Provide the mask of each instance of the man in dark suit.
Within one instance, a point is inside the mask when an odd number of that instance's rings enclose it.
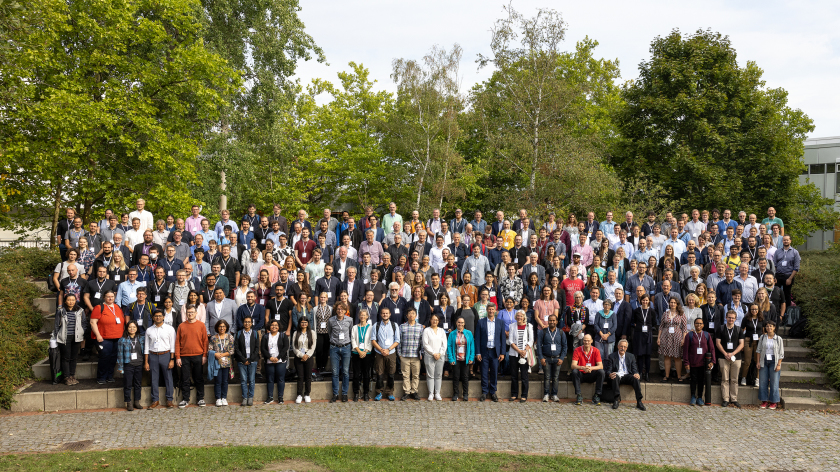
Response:
[[[347,268],[347,276],[341,284],[341,288],[340,291],[346,291],[348,294],[348,301],[351,306],[355,307],[362,299],[364,295],[363,282],[356,277],[358,270],[354,265]]]
[[[488,394],[494,402],[498,402],[497,392],[497,376],[500,362],[504,360],[506,352],[506,340],[504,323],[496,317],[497,307],[491,303],[487,305],[487,317],[478,321],[477,332],[477,344],[476,348],[478,352],[476,360],[481,363],[481,379],[482,393],[478,401],[485,401]]]
[[[683,306],[681,295],[677,292],[673,292],[671,286],[671,281],[668,280],[663,281],[661,291],[654,296],[653,304],[657,317],[657,324],[661,323],[661,318],[669,308],[669,301],[672,297],[677,299],[682,307]]]
[[[333,274],[341,280],[343,281],[346,279],[348,267],[354,267],[358,272],[358,262],[352,259],[347,256],[347,248],[342,246],[339,250],[339,254],[333,262]]]
[[[432,248],[432,243],[428,239],[427,234],[425,230],[421,230],[418,235],[418,241],[413,242],[410,246],[409,251],[409,257],[412,252],[417,251],[420,256],[421,261],[424,255],[429,255]],[[398,260],[391,261],[396,264]]]
[[[625,301],[624,292],[622,288],[615,288],[615,303],[612,310],[615,312],[617,327],[615,335],[618,340],[630,338],[631,332],[632,312],[633,310],[630,303]]]
[[[163,248],[158,244],[153,242],[153,233],[147,230],[143,236],[143,243],[138,244],[133,248],[132,259],[132,265],[139,265],[140,256],[144,254],[149,254],[149,250],[153,247],[157,249],[159,255],[164,254]]]
[[[617,351],[613,352],[609,357],[610,365],[609,376],[615,396],[612,409],[618,409],[621,401],[620,385],[632,385],[635,392],[637,401],[636,408],[645,412],[646,408],[642,402],[643,397],[640,386],[640,376],[635,356],[627,351],[628,343],[625,339],[618,342]]]
[[[355,218],[348,218],[348,228],[343,231],[340,235],[342,238],[346,235],[350,236],[351,245],[358,251],[364,238],[364,236],[360,229],[355,226]]]

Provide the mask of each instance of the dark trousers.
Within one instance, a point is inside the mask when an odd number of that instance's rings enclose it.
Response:
[[[182,365],[180,369],[181,379],[181,386],[182,400],[190,402],[190,382],[191,378],[197,392],[197,400],[204,400],[204,379],[202,365],[202,355],[195,356],[183,356],[180,358]]]
[[[512,377],[511,380],[511,397],[519,397],[519,384],[521,381],[521,397],[527,398],[529,390],[529,366],[527,362],[523,363],[519,363],[519,357],[515,357],[507,356],[511,359],[510,364]]]
[[[60,343],[58,345],[61,356],[61,366],[64,377],[75,376],[77,360],[81,344],[82,343],[69,340],[64,344]]]
[[[576,395],[580,395],[581,389],[581,383],[595,383],[595,395],[599,397],[602,393],[602,388],[605,375],[603,370],[598,370],[588,373],[583,373],[577,369],[571,370],[572,379]]]
[[[142,365],[133,366],[127,363],[123,368],[124,372],[124,402],[132,402],[131,394],[133,388],[134,394],[134,400],[139,402],[141,398]]]
[[[314,363],[314,359],[311,357],[304,361],[300,357],[295,357],[295,366],[298,373],[297,388],[297,396],[308,396],[311,391],[311,383],[312,377],[311,373]]]
[[[319,372],[319,373],[325,370],[327,362],[330,358],[330,343],[328,334],[317,334],[317,341],[314,355],[315,359],[315,363]],[[299,376],[302,372],[297,372]]]
[[[635,392],[637,402],[642,400],[643,396],[641,392],[640,381],[630,374],[626,374],[620,378],[616,375],[615,379],[611,379],[613,392],[615,393],[614,401],[621,401],[620,385],[632,385]]]
[[[500,362],[498,358],[497,349],[495,348],[486,350],[488,351],[486,356],[482,356],[481,365],[481,382],[482,394],[495,394],[497,390],[497,382],[499,366]]]
[[[226,399],[228,390],[229,378],[230,366],[225,368],[220,368],[214,380],[214,391],[216,399]]]
[[[691,396],[700,399],[703,397],[705,382],[705,373],[706,369],[705,366],[690,366],[690,388]]]
[[[365,357],[361,359],[358,354],[351,354],[351,369],[353,373],[352,382],[354,394],[369,394],[370,388],[370,380],[374,357],[374,353],[367,353]]]
[[[118,353],[117,350],[118,339],[103,339],[103,342],[97,344],[101,345],[97,371],[97,381],[103,381],[114,379],[114,371]]]
[[[277,384],[277,389],[278,393],[277,398],[278,400],[283,399],[285,387],[285,378],[287,362],[279,362],[277,363],[266,363],[265,366],[267,373],[266,377],[267,379],[267,393],[268,391],[267,399],[274,399],[274,385]]]
[[[791,307],[791,293],[792,287],[795,282],[793,280],[789,286],[786,282],[790,275],[791,274],[782,274],[777,272],[775,275],[778,285],[783,289],[785,303],[787,307]]]
[[[397,358],[396,353],[392,352],[388,356],[384,356],[378,353],[375,354],[375,359],[374,363],[377,376],[376,387],[376,394],[381,393],[384,395],[393,395],[394,385],[394,376],[397,366]],[[406,378],[404,382],[408,381]]]
[[[639,367],[641,369],[641,373],[650,373],[651,355],[636,355]]]
[[[159,395],[160,377],[163,376],[165,387],[166,400],[173,401],[173,382],[172,373],[174,369],[169,369],[169,364],[172,354],[168,352],[162,355],[154,354],[150,352],[148,356],[148,362],[150,366],[151,376],[151,390],[152,402],[159,401]]]
[[[461,396],[464,398],[468,398],[469,384],[469,374],[470,366],[464,361],[456,361],[452,368],[453,396],[457,397]],[[463,391],[459,393],[459,385]]]

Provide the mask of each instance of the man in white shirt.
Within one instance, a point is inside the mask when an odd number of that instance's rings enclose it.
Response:
[[[584,301],[583,306],[587,308],[589,313],[589,319],[586,324],[590,326],[594,325],[596,316],[599,311],[603,310],[603,301],[599,300],[600,292],[597,287],[593,287],[590,291],[590,298]]]
[[[703,222],[698,219],[700,215],[698,210],[694,209],[692,212],[692,220],[685,225],[685,230],[689,232],[691,236],[691,239],[698,243],[698,237],[706,230],[706,226]]]
[[[617,283],[616,278],[616,272],[613,270],[609,270],[607,273],[607,281],[604,286],[605,293],[608,299],[609,299],[614,303],[616,302],[615,293],[615,289],[623,289],[621,284]]]
[[[145,231],[142,227],[140,217],[134,217],[131,221],[132,225],[132,229],[125,232],[125,244],[132,252],[136,245],[143,242],[143,235]],[[126,263],[128,264],[128,260]]]
[[[434,267],[435,271],[439,273],[447,263],[444,257],[443,250],[446,249],[444,245],[444,237],[438,234],[435,238],[436,246],[431,249],[429,254],[430,258],[430,263],[432,267]]]
[[[144,369],[151,372],[151,392],[152,402],[147,409],[154,409],[160,406],[159,399],[159,387],[161,371],[163,373],[167,403],[166,408],[174,408],[174,394],[172,372],[174,365],[173,355],[175,350],[176,332],[172,326],[164,324],[164,314],[162,310],[156,309],[153,314],[154,325],[148,328],[145,333],[145,343],[144,347],[145,363]]]
[[[616,351],[609,356],[610,362],[610,369],[609,378],[612,382],[613,390],[616,395],[611,409],[618,409],[621,401],[620,390],[620,385],[632,385],[635,392],[637,401],[636,408],[642,411],[647,410],[642,402],[643,396],[640,386],[640,376],[637,363],[634,355],[626,351],[629,345],[628,341],[623,339],[618,342]]]
[[[433,217],[428,221],[427,228],[432,234],[436,234],[440,233],[442,220],[440,218],[440,210],[436,208],[433,211]]]
[[[129,220],[132,221],[135,217],[140,219],[140,229],[141,233],[147,229],[154,231],[155,227],[152,213],[148,211],[144,210],[145,204],[145,200],[141,199],[136,200],[136,206],[137,210],[130,213],[129,216]]]
[[[745,304],[750,305],[754,302],[757,291],[759,287],[757,279],[750,274],[748,264],[744,262],[739,265],[739,275],[736,280],[737,280],[741,283],[742,297],[741,301]]]
[[[665,253],[665,248],[668,246],[673,246],[674,251],[674,255],[675,261],[679,261],[682,254],[686,251],[686,247],[685,243],[678,238],[679,231],[677,227],[673,225],[670,229],[671,238],[665,242],[662,246],[660,257],[664,257]]]

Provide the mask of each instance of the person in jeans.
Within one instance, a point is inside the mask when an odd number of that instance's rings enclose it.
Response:
[[[367,309],[363,308],[358,311],[359,323],[353,327],[351,337],[351,366],[353,373],[353,384],[354,402],[359,402],[361,392],[363,401],[369,401],[370,375],[372,369],[374,356],[371,338],[373,331],[368,323],[369,316]]]
[[[333,308],[335,316],[328,319],[327,324],[328,337],[330,345],[329,353],[332,367],[332,385],[333,395],[330,401],[332,404],[338,400],[339,390],[339,380],[341,380],[341,402],[348,402],[349,374],[349,367],[351,356],[351,329],[353,325],[352,319],[348,316],[349,308],[346,302],[337,302]]]
[[[462,389],[461,395],[462,401],[468,401],[469,381],[469,370],[474,362],[475,354],[475,347],[473,335],[471,331],[466,329],[465,319],[458,317],[455,323],[456,329],[449,335],[447,345],[447,359],[452,366],[453,376],[453,394],[452,401],[457,401],[459,394],[459,384]]]
[[[231,359],[234,353],[234,339],[230,332],[230,327],[227,321],[220,319],[214,326],[215,333],[210,340],[210,349],[215,352],[214,356],[219,365],[219,367],[214,383],[214,390],[217,407],[228,406],[227,400],[228,382],[230,377]]]
[[[144,344],[145,365],[144,369],[151,372],[151,403],[148,409],[153,409],[159,407],[159,387],[161,372],[164,379],[167,404],[167,408],[174,408],[173,400],[174,394],[172,372],[175,360],[171,357],[174,353],[176,332],[172,326],[164,323],[164,314],[162,310],[156,309],[153,314],[153,325],[146,330]]]
[[[548,402],[550,397],[552,401],[559,402],[558,391],[559,376],[561,368],[567,352],[567,344],[566,335],[562,330],[558,328],[558,320],[556,315],[553,314],[548,316],[548,328],[538,331],[537,348],[537,356],[541,365],[543,366],[544,378],[544,391],[543,402]]]
[[[204,395],[204,376],[202,367],[207,363],[208,340],[206,325],[196,318],[196,310],[194,306],[187,306],[187,321],[179,325],[177,332],[175,347],[175,355],[176,363],[180,370],[182,399],[178,406],[183,409],[187,406],[190,400],[190,383],[191,377],[197,393],[197,404],[200,408],[205,406]]]
[[[760,409],[768,408],[772,410],[776,409],[777,405],[780,400],[779,383],[781,367],[782,361],[784,357],[784,347],[782,338],[775,333],[776,327],[776,323],[772,321],[768,321],[765,326],[765,333],[760,338],[756,350],[756,355],[760,367],[759,372],[759,399],[761,402]],[[784,237],[788,240],[788,235]]]
[[[738,394],[738,378],[741,367],[741,359],[744,346],[744,332],[735,323],[737,315],[735,311],[731,310],[726,315],[726,323],[718,328],[716,335],[717,360],[722,378],[721,384],[722,400],[722,407],[728,407],[730,402],[739,409],[740,405],[737,400]]]
[[[519,384],[521,381],[521,397],[519,397],[519,402],[526,403],[529,390],[529,380],[528,376],[530,370],[527,357],[527,351],[533,348],[534,341],[532,330],[527,322],[525,311],[520,310],[515,313],[515,322],[508,325],[508,341],[510,346],[508,352],[512,372],[511,383],[511,393],[510,402],[516,401],[519,393]]]
[[[253,321],[250,316],[246,316],[243,320],[243,329],[236,333],[234,345],[234,353],[235,359],[239,366],[240,380],[241,378],[242,401],[241,406],[253,406],[253,397],[256,371],[259,359],[259,344],[257,331],[253,329]]]
[[[260,351],[265,362],[267,385],[267,400],[263,403],[267,405],[273,403],[275,381],[277,385],[277,404],[284,404],[285,377],[288,360],[289,345],[290,347],[289,339],[285,332],[280,332],[280,322],[277,320],[271,320],[268,326],[268,332],[262,338]]]
[[[64,304],[58,307],[55,317],[55,323],[52,336],[57,342],[61,354],[62,368],[66,385],[70,386],[78,384],[75,375],[77,359],[81,345],[84,341],[84,336],[88,326],[88,321],[83,308],[78,303],[77,295],[68,294],[64,298]]]
[[[430,320],[430,326],[424,329],[422,337],[423,342],[422,344],[425,351],[425,360],[427,376],[427,384],[429,391],[429,401],[436,400],[441,401],[442,398],[440,394],[442,381],[443,368],[445,363],[447,347],[447,340],[446,333],[440,325],[440,316],[437,314],[432,314]]]
[[[295,369],[299,373],[297,383],[297,397],[295,402],[299,404],[302,400],[309,404],[311,400],[310,396],[312,376],[307,374],[312,370],[314,364],[314,360],[313,356],[315,352],[317,341],[316,332],[310,328],[309,320],[306,318],[301,318],[298,322],[297,329],[294,334],[291,343],[293,351],[295,355]]]
[[[131,320],[126,323],[125,334],[118,342],[117,370],[124,375],[124,399],[127,410],[142,409],[140,402],[141,398],[141,387],[143,360],[144,337],[140,334],[136,321]],[[134,394],[134,399],[132,405],[132,389]]]
[[[375,401],[380,401],[383,395],[387,395],[389,401],[394,401],[393,391],[394,385],[394,375],[396,368],[396,350],[400,343],[400,331],[395,322],[390,321],[391,311],[388,307],[382,306],[379,313],[380,321],[373,325],[372,344],[376,354],[374,364],[377,376]]]
[[[420,367],[420,360],[423,326],[416,321],[417,313],[413,306],[409,306],[406,310],[405,316],[407,321],[399,326],[400,336],[400,343],[398,349],[400,357],[401,367],[403,378],[403,385],[404,393],[400,400],[403,401],[409,399],[419,400],[418,394]]]

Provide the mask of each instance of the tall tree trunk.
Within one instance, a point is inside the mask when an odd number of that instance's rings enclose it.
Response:
[[[431,159],[430,152],[430,139],[427,134],[426,143],[426,157],[422,172],[418,186],[417,196],[416,200],[415,209],[419,211],[420,207],[421,196],[425,177]]]
[[[54,212],[51,225],[50,237],[50,248],[55,249],[56,244],[56,240],[57,226],[60,216],[61,204],[61,200],[63,185],[63,180],[59,180],[55,191],[54,208]]]

